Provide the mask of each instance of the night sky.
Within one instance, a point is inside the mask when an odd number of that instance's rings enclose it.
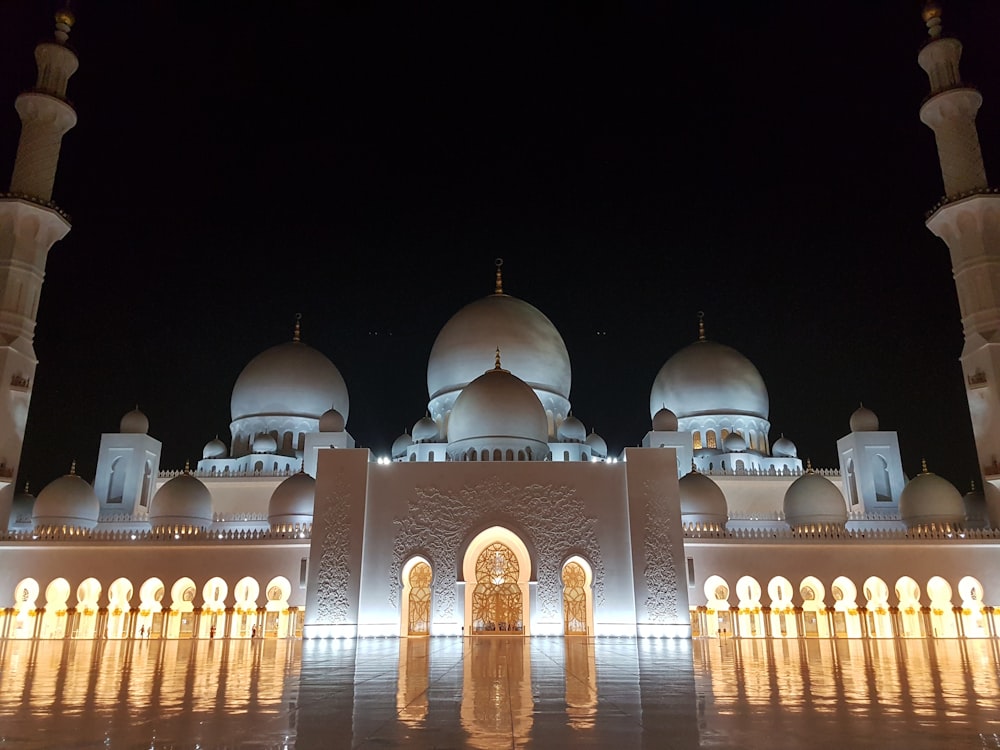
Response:
[[[649,427],[648,391],[661,364],[697,337],[697,313],[704,310],[708,337],[736,348],[756,363],[770,390],[772,442],[783,432],[816,467],[837,467],[836,443],[860,401],[878,413],[883,429],[898,430],[905,473],[919,473],[921,460],[966,491],[977,467],[959,363],[962,333],[947,248],[923,226],[925,213],[943,193],[932,134],[916,114],[929,85],[915,58],[926,36],[918,0],[826,3],[562,3],[206,2],[73,0],[77,21],[69,40],[81,59],[68,91],[80,121],[65,139],[53,198],[73,217],[73,229],[50,253],[34,342],[39,360],[19,480],[36,491],[71,467],[92,480],[101,432],[117,432],[120,416],[138,404],[164,448],[160,468],[183,468],[217,434],[229,443],[229,393],[243,366],[260,351],[291,338],[296,313],[302,313],[302,338],[337,364],[351,392],[349,432],[379,454],[426,412],[426,359],[439,329],[461,306],[492,292],[495,257],[503,257],[505,290],[542,310],[563,334],[573,364],[572,412],[606,439],[612,452],[639,443]],[[12,99],[34,83],[33,45],[52,31],[52,0],[0,0],[0,177],[9,179],[20,129]],[[1000,5],[993,0],[945,2],[944,29],[964,41],[963,77],[985,92],[979,123],[987,169],[1000,169],[1000,80],[996,77]]]

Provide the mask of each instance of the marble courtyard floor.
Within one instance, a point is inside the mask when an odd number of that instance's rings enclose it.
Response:
[[[996,640],[777,641],[520,638],[496,636],[475,638],[375,639],[324,641],[0,641],[0,748],[255,748],[565,748],[812,748],[886,748],[929,749],[1000,748],[1000,659]]]

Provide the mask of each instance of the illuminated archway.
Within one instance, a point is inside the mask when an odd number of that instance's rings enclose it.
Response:
[[[830,635],[825,603],[825,587],[815,576],[806,576],[800,584],[799,591],[802,601],[803,636],[814,637],[826,638]]]
[[[194,601],[197,594],[197,590],[194,581],[186,576],[175,582],[171,589],[171,601],[169,618],[165,638],[189,638],[193,636],[194,620]]]
[[[564,627],[564,635],[589,635],[592,631],[593,617],[592,568],[582,557],[574,556],[565,561],[562,571]]]
[[[130,603],[133,593],[132,583],[126,578],[120,577],[109,586],[108,593],[109,598],[107,624],[105,630],[105,634],[108,639],[118,640],[128,636],[128,628],[130,617]]]
[[[979,580],[971,576],[965,576],[958,582],[958,588],[962,609],[962,619],[964,635],[969,638],[979,638],[988,637],[989,629],[987,619],[987,612],[982,601],[983,587]]]
[[[291,582],[283,576],[276,576],[268,583],[265,592],[266,601],[265,606],[265,635],[281,638],[288,637],[293,626],[288,601],[291,594]]]
[[[254,627],[257,623],[257,601],[260,591],[260,586],[255,578],[247,576],[239,580],[234,588],[234,610],[229,635],[233,638],[250,638]],[[224,601],[222,607],[224,613]]]
[[[857,597],[857,589],[853,581],[844,576],[839,576],[834,581],[831,587],[831,593],[834,599],[833,616],[833,636],[841,638],[861,638],[863,633],[860,615],[856,601]]]
[[[417,556],[409,559],[402,569],[401,618],[401,636],[425,636],[430,634],[433,572],[429,562],[423,557]]]
[[[927,583],[927,593],[930,600],[930,622],[931,634],[935,637],[958,637],[958,627],[952,601],[952,589],[949,583],[943,578],[939,576],[932,576]]]
[[[764,622],[760,599],[762,589],[758,581],[751,576],[745,575],[739,579],[736,585],[736,592],[738,599],[738,615],[737,622],[739,635],[743,638],[765,638]]]
[[[45,591],[45,611],[42,619],[39,637],[43,639],[61,639],[65,637],[67,629],[67,613],[68,601],[72,590],[68,581],[61,577],[55,579],[48,584]]]
[[[203,603],[198,632],[198,638],[212,638],[216,635],[221,635],[224,630],[225,614],[225,600],[228,594],[228,583],[220,577],[216,576],[208,580],[202,588]]]
[[[798,627],[792,598],[794,589],[790,581],[782,576],[776,576],[769,581],[767,589],[770,600],[770,609],[771,635],[775,638],[796,638],[798,634]]]
[[[74,628],[73,637],[83,639],[92,639],[96,637],[97,624],[99,609],[98,601],[103,588],[96,578],[90,577],[81,582],[76,591],[77,603],[76,623]]]
[[[900,629],[900,636],[908,638],[919,638],[925,635],[921,617],[920,588],[914,579],[908,576],[903,576],[895,583],[895,591],[898,602]]]
[[[465,583],[465,632],[472,634],[487,633],[529,635],[529,584],[531,561],[525,544],[516,534],[505,528],[497,526],[485,530],[475,537],[466,550],[463,563],[463,572]]]
[[[733,631],[731,618],[730,605],[728,599],[730,592],[728,583],[720,575],[713,575],[708,577],[704,585],[704,591],[707,601],[706,608],[706,635],[712,637],[723,635],[732,635]]]
[[[866,600],[866,606],[868,613],[868,629],[869,637],[878,638],[890,638],[894,636],[894,629],[888,602],[889,590],[885,581],[876,576],[871,576],[864,582],[863,593]]]
[[[135,632],[139,638],[159,638],[162,633],[162,602],[165,595],[165,588],[163,583],[159,578],[153,577],[146,580],[139,589],[139,613],[137,625]]]
[[[39,594],[39,585],[34,578],[26,578],[19,582],[15,588],[14,596],[13,619],[9,635],[13,639],[30,639],[34,637],[36,618],[37,599]]]

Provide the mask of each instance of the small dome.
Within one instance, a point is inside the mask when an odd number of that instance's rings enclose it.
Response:
[[[732,432],[724,439],[724,451],[730,453],[734,453],[745,452],[747,449],[747,442],[743,436],[736,432]]]
[[[123,416],[120,421],[119,432],[129,434],[147,434],[149,426],[148,417],[137,408],[130,411]]]
[[[12,500],[8,526],[10,530],[27,530],[32,528],[33,522],[32,518],[34,506],[36,500],[35,496],[30,493],[26,485],[22,492],[14,494]]]
[[[606,441],[598,434],[592,430],[590,434],[587,435],[585,442],[590,448],[593,456],[601,458],[606,458],[608,455],[608,449]]]
[[[404,456],[413,443],[413,440],[410,435],[404,432],[394,440],[391,450],[391,454],[393,458]]]
[[[315,478],[304,472],[299,472],[284,480],[276,487],[271,496],[268,507],[268,520],[272,528],[283,525],[311,524],[313,519],[315,492]]]
[[[850,426],[851,432],[879,431],[879,421],[877,415],[869,409],[862,405],[852,413],[850,420]]]
[[[322,414],[319,419],[319,432],[324,433],[332,433],[345,431],[346,423],[343,415],[335,408],[331,408]]]
[[[678,419],[676,414],[672,411],[664,406],[655,413],[652,419],[652,428],[655,431],[668,432],[674,432],[678,431]]]
[[[76,474],[74,465],[70,473],[51,482],[40,492],[33,505],[32,520],[35,527],[63,526],[92,529],[97,526],[100,510],[100,503],[91,485]]]
[[[899,503],[900,515],[907,528],[911,528],[933,524],[942,525],[963,526],[965,517],[965,505],[961,494],[950,482],[939,476],[928,471],[924,464],[923,471],[908,482],[900,494]]]
[[[449,445],[472,440],[471,448],[480,450],[499,447],[497,440],[504,442],[515,441],[533,443],[534,458],[541,461],[547,443],[548,429],[544,408],[533,390],[523,380],[502,368],[498,365],[474,380],[463,390],[456,400],[449,420],[448,435]]]
[[[203,459],[213,459],[226,458],[228,454],[228,449],[223,441],[217,437],[205,444],[203,451]]]
[[[965,528],[970,529],[981,529],[989,527],[989,522],[985,492],[981,489],[976,489],[974,483],[969,491],[963,497],[963,501],[965,513]]]
[[[557,436],[558,442],[580,443],[586,441],[586,429],[583,423],[577,418],[570,413],[557,429]]]
[[[843,494],[831,481],[811,469],[791,483],[785,492],[783,504],[785,519],[792,530],[811,525],[843,527],[847,520],[847,507]]]
[[[200,528],[208,528],[213,520],[212,496],[205,484],[186,471],[163,484],[153,497],[149,512],[149,522],[153,528],[175,526],[192,526]]]
[[[277,441],[270,433],[259,433],[254,439],[252,446],[252,452],[258,454],[265,453],[274,453],[277,449]]]
[[[679,479],[679,484],[681,519],[683,523],[709,523],[724,526],[728,519],[728,506],[724,493],[717,483],[710,478],[694,470]]]
[[[793,458],[797,458],[797,449],[796,445],[782,434],[776,442],[772,446],[772,456],[776,457]]]
[[[434,442],[438,440],[439,434],[439,429],[437,424],[429,415],[425,415],[413,425],[412,434],[413,442]]]

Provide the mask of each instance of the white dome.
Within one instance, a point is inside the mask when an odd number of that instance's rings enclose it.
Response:
[[[683,523],[709,523],[724,526],[728,520],[728,505],[723,491],[712,479],[696,471],[692,471],[680,478],[678,483],[680,498],[681,518]]]
[[[210,526],[213,520],[213,510],[211,494],[205,484],[186,471],[163,484],[153,497],[149,512],[149,522],[153,528],[175,526],[191,526],[202,528]]]
[[[965,516],[965,528],[972,529],[980,529],[989,527],[989,523],[985,493],[982,489],[976,489],[974,485],[963,497],[963,501]]]
[[[335,408],[330,408],[319,417],[319,432],[325,433],[345,432],[346,422],[344,416]]]
[[[65,526],[89,529],[96,527],[100,511],[100,503],[91,485],[78,476],[72,468],[70,473],[50,482],[39,494],[33,503],[32,520],[35,527]]]
[[[678,432],[678,422],[677,415],[672,411],[664,406],[657,410],[652,419],[652,428],[654,431],[667,432]]]
[[[743,436],[736,432],[732,432],[724,439],[724,451],[730,453],[734,453],[745,452],[747,449],[747,442]]]
[[[744,356],[730,347],[707,340],[699,340],[673,355],[661,368],[654,381],[650,396],[650,414],[652,418],[665,404],[680,418],[713,414],[744,415],[767,419],[769,411],[769,398],[763,379],[754,365]]]
[[[253,441],[252,448],[253,453],[263,454],[274,453],[277,449],[277,442],[273,435],[266,433],[261,433],[256,435]]]
[[[123,415],[120,421],[119,432],[129,434],[147,434],[149,426],[148,417],[137,408]]]
[[[772,446],[772,456],[776,457],[797,458],[797,449],[796,445],[782,434],[776,442]]]
[[[852,432],[879,431],[879,421],[877,415],[869,409],[861,405],[858,409],[853,412],[850,418],[850,428]]]
[[[299,472],[284,480],[275,488],[269,500],[268,511],[269,524],[273,527],[278,525],[311,524],[313,519],[315,492],[315,478],[304,472]]]
[[[965,508],[961,493],[949,482],[943,478],[927,471],[925,466],[922,472],[909,481],[900,493],[899,504],[900,515],[907,528],[934,524],[941,525],[964,526]]]
[[[202,455],[203,459],[217,459],[227,457],[228,451],[227,447],[222,440],[217,437],[205,444]]]
[[[809,471],[798,478],[788,486],[784,496],[783,507],[786,522],[793,529],[811,525],[844,527],[848,517],[846,504],[843,494],[831,481],[817,473]]]
[[[413,442],[433,442],[438,440],[439,434],[439,429],[437,423],[429,416],[424,416],[413,425],[412,432]]]
[[[331,408],[331,403],[343,416],[346,423],[348,417],[349,403],[347,387],[338,369],[323,354],[299,341],[291,341],[272,347],[253,358],[241,372],[232,391],[231,410],[232,421],[259,416],[290,416],[317,419]]]
[[[391,452],[391,457],[397,457],[405,455],[410,447],[413,443],[413,440],[410,435],[404,432],[396,438],[392,445]]]
[[[585,442],[591,449],[592,455],[601,458],[606,458],[608,454],[608,449],[606,441],[598,434],[592,430],[590,434],[587,435]]]
[[[571,414],[569,414],[558,427],[557,432],[558,442],[576,442],[581,443],[586,440],[586,428],[582,422]]]
[[[468,304],[457,312],[443,327],[436,338],[429,357],[427,375],[428,394],[432,400],[446,393],[460,391],[490,367],[494,348],[499,347],[503,357],[504,367],[534,389],[551,392],[565,398],[569,397],[571,381],[570,360],[564,341],[552,322],[536,308],[526,302],[505,294],[495,294]]]
[[[449,445],[469,441],[473,443],[470,447],[477,449],[488,448],[495,445],[494,439],[532,442],[534,454],[542,452],[537,444],[547,444],[547,417],[540,401],[531,388],[513,373],[499,367],[487,371],[468,385],[461,393],[455,402],[449,422],[448,433]],[[538,460],[545,456],[534,455]]]

